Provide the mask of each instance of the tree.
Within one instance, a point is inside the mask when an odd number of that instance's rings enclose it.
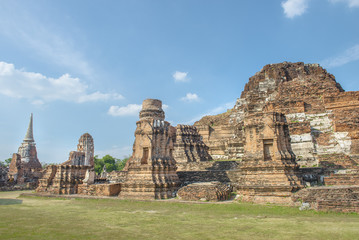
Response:
[[[12,160],[12,158],[9,158],[5,160],[6,167],[7,166],[9,166]]]
[[[6,167],[10,167],[9,166],[12,160],[12,158],[8,158],[8,159],[3,160],[5,161],[0,161],[0,166]]]
[[[106,155],[102,158],[98,158],[97,154],[94,158],[94,164],[95,164],[94,168],[96,173],[99,174],[102,172],[104,166],[106,166],[106,167],[107,172],[116,171],[122,171],[129,157],[122,159],[117,159],[109,155]]]
[[[109,155],[106,155],[102,158],[104,163],[106,167],[107,172],[110,172],[114,170],[117,170],[115,165],[116,159]]]
[[[98,158],[98,156],[97,154],[94,158],[94,168],[96,173],[99,174],[102,172],[103,167],[105,164],[102,158]]]
[[[116,160],[118,161],[116,162],[118,171],[122,171],[126,164],[129,159],[129,157],[127,157],[121,160],[121,159]]]

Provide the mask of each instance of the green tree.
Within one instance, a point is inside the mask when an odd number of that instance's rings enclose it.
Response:
[[[122,171],[129,157],[122,159],[117,159],[109,155],[106,155],[102,158],[100,158],[96,155],[94,158],[94,164],[95,164],[94,168],[96,173],[99,174],[102,172],[104,166],[106,166],[106,168],[107,172],[116,171]]]
[[[9,158],[5,160],[6,167],[7,166],[9,166],[12,160],[12,158]]]
[[[0,161],[0,166],[7,167],[10,165],[12,158],[8,158],[8,159],[3,160],[5,161]]]
[[[105,164],[102,158],[98,158],[98,156],[97,154],[94,158],[94,168],[96,173],[99,174],[102,172],[103,167]]]
[[[116,159],[113,157],[109,155],[106,155],[102,158],[104,163],[106,167],[107,172],[110,172],[114,170],[117,170],[117,167],[115,163],[116,163]]]
[[[116,161],[117,169],[118,171],[122,171],[126,164],[126,163],[129,159],[129,157],[125,157],[127,158],[121,159],[123,160],[119,159]]]

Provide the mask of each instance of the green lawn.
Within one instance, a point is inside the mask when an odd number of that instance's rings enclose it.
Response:
[[[325,213],[319,213],[312,211],[301,212],[297,208],[283,207],[271,205],[259,205],[244,203],[218,204],[193,204],[158,201],[149,202],[131,201],[107,199],[65,199],[30,197],[23,197],[17,198],[21,192],[0,192],[0,239],[251,239],[359,239],[359,215],[355,214]]]

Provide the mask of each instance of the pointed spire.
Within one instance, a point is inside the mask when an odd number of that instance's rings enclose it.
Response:
[[[29,125],[24,139],[24,142],[34,142],[33,133],[33,115],[31,112]]]

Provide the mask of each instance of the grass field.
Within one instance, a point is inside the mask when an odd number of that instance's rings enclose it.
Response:
[[[296,208],[268,205],[259,205],[244,203],[216,204],[194,204],[158,201],[147,202],[106,199],[64,199],[33,197],[18,197],[21,192],[0,192],[0,239],[251,239],[359,239],[359,214],[323,213],[308,211],[301,212]]]

